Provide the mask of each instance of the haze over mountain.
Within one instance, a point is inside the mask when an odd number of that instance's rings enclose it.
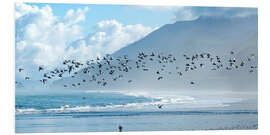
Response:
[[[177,61],[175,63],[167,65],[166,70],[167,71],[175,72],[175,67],[178,66],[185,74],[181,77],[174,73],[170,75],[163,73],[164,80],[159,80],[155,79],[158,77],[155,73],[161,65],[157,63],[149,62],[145,65],[151,69],[147,72],[133,68],[130,72],[124,74],[125,77],[121,80],[115,82],[111,79],[107,79],[108,86],[104,87],[95,83],[84,83],[77,87],[67,88],[63,88],[63,84],[70,84],[73,82],[81,81],[83,79],[89,80],[90,76],[79,72],[76,78],[66,77],[52,83],[52,88],[63,91],[67,89],[94,90],[140,90],[165,91],[198,90],[202,91],[206,90],[219,91],[237,91],[241,92],[246,91],[257,91],[257,71],[251,74],[248,71],[250,65],[248,65],[240,69],[229,71],[224,69],[212,71],[208,67],[190,72],[184,72],[184,68],[186,61],[183,56],[184,53],[189,56],[205,52],[220,56],[222,61],[226,62],[229,58],[234,57],[238,60],[246,60],[251,54],[255,54],[255,59],[250,64],[257,65],[258,47],[258,19],[256,15],[252,16],[242,17],[201,17],[195,20],[189,21],[183,21],[165,25],[151,33],[144,38],[129,45],[112,54],[114,57],[128,55],[129,59],[133,60],[137,57],[139,52],[143,52],[148,54],[155,53],[162,53],[166,55],[171,54],[176,57]],[[196,85],[189,85],[190,81],[194,81]],[[232,51],[235,52],[233,56],[229,53]],[[132,80],[132,83],[128,83],[128,80]],[[103,77],[107,78],[110,76],[105,76]]]

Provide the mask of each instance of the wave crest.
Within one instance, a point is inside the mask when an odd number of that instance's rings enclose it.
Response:
[[[174,98],[169,98],[159,97],[154,99],[158,99],[158,101],[147,102],[139,103],[134,103],[120,104],[101,106],[92,106],[88,105],[84,106],[80,106],[70,107],[70,105],[64,105],[58,108],[42,109],[29,108],[23,109],[16,109],[16,115],[25,114],[31,114],[50,113],[63,113],[82,112],[86,112],[105,111],[115,111],[132,110],[136,110],[146,108],[151,108],[156,109],[156,106],[162,104],[162,105],[175,104],[191,103],[194,102],[194,98],[190,97]]]

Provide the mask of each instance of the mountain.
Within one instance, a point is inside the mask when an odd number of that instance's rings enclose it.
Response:
[[[201,17],[195,20],[177,22],[173,24],[167,24],[154,31],[142,39],[135,42],[121,49],[113,54],[114,57],[128,55],[129,59],[135,60],[139,52],[143,52],[149,54],[152,52],[167,54],[172,54],[178,59],[175,63],[167,66],[166,69],[170,70],[174,70],[176,66],[182,67],[181,69],[185,74],[181,78],[174,74],[170,75],[166,74],[163,75],[164,79],[160,80],[155,79],[158,77],[155,73],[158,69],[159,64],[155,63],[148,64],[147,66],[150,67],[150,71],[147,72],[135,69],[125,74],[125,78],[117,82],[113,82],[110,78],[106,87],[101,86],[94,83],[87,83],[77,88],[70,88],[73,89],[100,90],[168,90],[207,90],[250,91],[257,91],[258,84],[257,80],[257,71],[251,74],[250,75],[248,66],[238,70],[228,71],[224,70],[214,71],[210,71],[209,68],[206,68],[192,72],[185,73],[184,69],[185,62],[183,54],[190,55],[188,56],[198,53],[207,52],[222,57],[223,62],[227,60],[231,57],[230,52],[233,51],[236,59],[246,60],[250,54],[255,54],[255,59],[250,63],[257,66],[258,46],[258,16],[250,16],[248,17],[234,17],[230,18],[224,17]],[[80,71],[77,79],[67,77],[60,80],[55,81],[53,86],[60,86],[56,88],[62,88],[63,84],[70,84],[73,82],[80,81],[84,78],[90,80],[89,76],[85,75]],[[190,85],[190,81],[194,81],[196,85]],[[132,79],[132,83],[126,82],[130,79]]]

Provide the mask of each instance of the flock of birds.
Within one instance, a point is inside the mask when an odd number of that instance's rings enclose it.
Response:
[[[128,55],[118,56],[120,57],[114,57],[108,54],[103,57],[98,57],[94,59],[89,60],[84,63],[74,60],[64,60],[62,63],[63,67],[52,70],[47,70],[42,66],[38,66],[37,70],[42,73],[42,77],[39,81],[43,84],[46,84],[49,80],[53,80],[58,79],[69,76],[69,77],[74,78],[78,77],[81,81],[68,84],[63,84],[63,87],[76,87],[81,85],[84,83],[96,83],[104,87],[108,85],[108,78],[112,79],[112,81],[116,81],[120,80],[124,77],[125,73],[134,71],[134,69],[140,70],[144,72],[148,72],[150,71],[156,74],[156,80],[164,80],[164,74],[175,74],[181,77],[187,72],[198,70],[205,67],[211,65],[210,70],[217,70],[221,69],[230,70],[237,69],[245,66],[249,66],[249,73],[253,73],[257,68],[257,66],[248,64],[250,62],[255,58],[255,54],[252,54],[244,60],[237,60],[234,56],[234,52],[231,50],[230,55],[231,57],[227,60],[222,60],[220,56],[213,55],[209,53],[202,53],[196,54],[189,56],[185,54],[183,56],[185,61],[184,67],[181,67],[176,64],[177,58],[171,54],[165,55],[162,53],[155,53],[153,52],[148,54],[144,52],[139,52],[135,60],[129,59]],[[149,62],[153,62],[157,64],[158,69],[154,71],[148,66]],[[167,71],[168,64],[175,64],[175,70],[173,71],[171,70]],[[17,69],[19,73],[24,72],[24,68],[21,67]],[[81,76],[82,73],[88,76],[84,80]],[[128,83],[132,83],[134,81],[127,77]],[[30,76],[25,76],[24,79],[26,80],[30,80]],[[196,83],[193,81],[188,82],[192,85]],[[22,82],[15,81],[18,86]]]

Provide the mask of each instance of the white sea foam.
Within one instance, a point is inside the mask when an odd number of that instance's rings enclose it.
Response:
[[[33,108],[27,108],[25,109],[16,109],[16,114],[34,114],[42,112],[40,111],[42,110],[38,110]]]
[[[42,109],[26,108],[28,109],[16,109],[16,114],[29,114],[48,113],[62,113],[77,112],[81,112],[100,111],[110,111],[129,110],[134,110],[141,109],[149,107],[155,109],[156,109],[156,106],[160,104],[164,105],[173,104],[177,104],[190,103],[194,102],[194,99],[189,97],[183,98],[170,98],[158,97],[151,101],[152,102],[134,103],[120,104],[101,106],[89,106],[91,105],[84,106],[80,106],[70,107],[70,105],[65,105],[58,108]]]
[[[239,102],[243,100],[238,98],[222,99],[199,98],[195,98],[190,96],[185,96],[177,94],[165,95],[160,93],[156,94],[143,92],[121,92],[117,91],[113,92],[110,91],[109,93],[119,93],[124,95],[131,96],[140,97],[144,97],[152,99],[152,101],[148,102],[137,103],[117,104],[108,105],[104,106],[92,106],[88,105],[84,106],[76,106],[64,105],[58,108],[42,109],[26,108],[28,109],[16,109],[16,114],[28,114],[49,113],[60,113],[81,112],[85,112],[106,111],[126,111],[143,109],[146,110],[148,109],[157,110],[157,105],[165,105],[167,111],[171,105],[171,107],[182,108],[193,108],[214,107],[224,107],[229,106],[229,103]],[[99,92],[103,93],[107,93],[109,92],[104,91],[100,91]],[[88,91],[85,93],[91,93],[94,91]],[[96,90],[95,93],[97,93]]]

